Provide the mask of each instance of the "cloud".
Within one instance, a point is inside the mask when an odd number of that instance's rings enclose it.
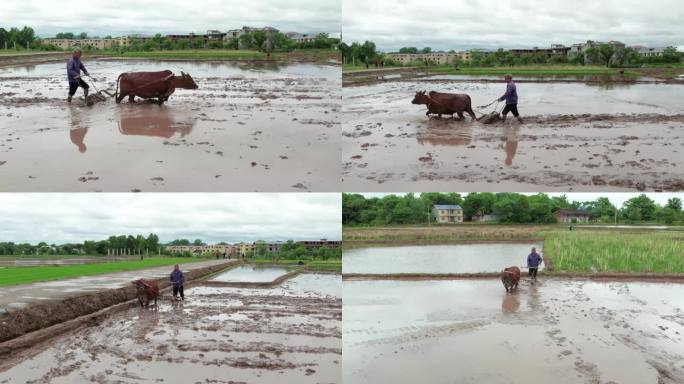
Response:
[[[609,1],[577,0],[570,2],[562,0],[520,0],[513,2],[503,2],[495,0],[439,0],[428,2],[413,0],[343,0],[343,38],[346,42],[373,40],[381,50],[390,51],[404,46],[431,47],[435,50],[482,48],[546,47],[553,43],[570,44],[589,40],[620,40],[630,45],[639,44],[654,46],[681,45],[684,40],[684,31],[681,27],[684,11],[680,0],[652,0],[646,7],[644,1],[632,0]]]
[[[103,239],[113,234],[158,234],[163,242],[178,238],[201,239],[210,242],[230,242],[262,240],[341,239],[341,195],[336,193],[299,194],[295,193],[274,194],[266,193],[222,194],[210,193],[118,194],[98,194],[78,193],[56,194],[7,194],[0,199],[0,241],[61,243]]]
[[[138,0],[59,1],[55,0],[25,0],[3,2],[2,14],[10,17],[3,18],[3,27],[20,26],[26,25],[32,26],[39,36],[46,37],[54,36],[58,32],[87,32],[90,36],[123,35],[135,33],[202,33],[210,29],[224,30],[239,28],[244,25],[257,26],[272,26],[284,31],[339,33],[341,20],[341,0],[195,0],[191,1],[169,0],[145,0],[144,5]]]

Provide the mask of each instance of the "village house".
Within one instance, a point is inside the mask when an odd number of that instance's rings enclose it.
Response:
[[[432,216],[437,223],[463,223],[463,209],[458,205],[434,205],[432,209]]]
[[[554,212],[554,216],[555,216],[558,222],[565,223],[588,223],[591,219],[590,213],[584,210],[568,209],[559,209]]]
[[[77,48],[89,48],[101,50],[112,49],[118,47],[127,47],[130,43],[130,37],[118,37],[116,38],[98,38],[76,39],[61,39],[51,38],[41,39],[41,44],[46,45],[53,45],[61,49],[66,50]]]
[[[666,47],[658,47],[650,48],[645,46],[637,45],[631,47],[638,52],[642,57],[658,57],[663,56]]]
[[[310,34],[294,32],[288,32],[284,34],[290,39],[298,43],[304,43],[311,42],[315,41],[316,37],[316,35],[314,34]]]

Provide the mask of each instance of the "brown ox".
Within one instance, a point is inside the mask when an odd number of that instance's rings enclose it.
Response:
[[[428,94],[424,91],[418,91],[412,101],[412,104],[425,104],[427,107],[426,115],[435,114],[439,115],[440,119],[443,114],[454,116],[452,115],[456,113],[460,120],[464,118],[464,112],[467,112],[474,121],[476,118],[471,106],[471,99],[469,95],[465,94],[459,94],[441,93],[432,91]]]
[[[515,266],[510,267],[506,268],[502,271],[501,279],[507,293],[511,292],[512,293],[514,289],[517,289],[521,274],[519,268]]]
[[[148,280],[140,279],[133,282],[136,287],[137,293],[137,297],[141,306],[147,308],[151,300],[154,299],[155,306],[157,306],[157,302],[159,295],[159,291],[158,282],[154,280]]]
[[[134,102],[135,96],[145,99],[155,99],[160,105],[165,101],[167,101],[170,95],[173,94],[176,88],[191,89],[197,89],[198,86],[189,74],[181,72],[181,76],[176,76],[169,70],[155,72],[130,72],[121,74],[117,80],[116,103],[120,103],[127,95],[129,98],[129,102]]]

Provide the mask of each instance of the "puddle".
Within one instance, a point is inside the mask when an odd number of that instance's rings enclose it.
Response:
[[[112,89],[116,79],[121,72],[169,69],[178,75],[181,70],[191,74],[199,86],[197,90],[178,89],[162,107],[143,102],[115,104],[112,99],[85,108],[81,99],[67,105],[63,64],[42,64],[30,67],[4,68],[0,73],[0,168],[1,190],[32,191],[269,191],[334,191],[339,181],[339,156],[340,70],[338,66],[298,63],[272,66],[251,64],[179,62],[162,62],[147,60],[86,60],[85,64],[97,81],[98,89]]]
[[[227,282],[271,282],[277,278],[289,272],[286,270],[288,269],[276,267],[266,267],[252,266],[246,265],[248,266],[239,266],[231,269],[212,278],[210,281]]]
[[[344,281],[343,350],[345,358],[342,382],[367,383],[390,382],[399,384],[420,382],[443,383],[518,383],[523,382],[586,383],[678,383],[684,381],[684,311],[684,298],[681,285],[652,283],[615,283],[549,280],[541,280],[533,286],[524,278],[517,293],[506,295],[501,282],[495,279],[461,281]]]
[[[389,274],[410,273],[427,273],[425,274],[498,272],[507,267],[512,266],[526,267],[527,256],[534,246],[543,257],[541,244],[493,243],[481,244],[433,245],[359,248],[343,251],[343,273]]]

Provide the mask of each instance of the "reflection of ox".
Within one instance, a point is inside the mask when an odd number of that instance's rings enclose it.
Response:
[[[514,289],[518,289],[517,288],[521,275],[519,267],[514,266],[506,268],[502,272],[501,279],[507,293],[510,292],[512,293]]]
[[[460,120],[464,118],[464,112],[467,112],[474,121],[476,118],[471,106],[471,99],[469,95],[465,94],[459,94],[443,93],[432,91],[428,94],[424,91],[418,91],[412,101],[412,104],[425,104],[428,109],[425,115],[436,114],[440,117],[444,114],[453,116],[453,114],[458,114]]]
[[[181,76],[176,76],[169,70],[155,72],[132,72],[120,74],[117,80],[116,101],[119,104],[127,95],[129,98],[129,102],[134,102],[135,96],[145,99],[156,99],[156,102],[160,104],[168,100],[169,96],[174,93],[176,88],[191,89],[197,89],[198,86],[189,74],[181,72]]]
[[[139,110],[131,111],[122,110],[119,119],[119,132],[125,135],[148,136],[167,138],[171,138],[174,134],[179,133],[182,138],[190,133],[194,127],[195,119],[183,118],[177,118],[168,110],[164,108],[158,110],[156,107],[150,110],[143,109]]]
[[[133,282],[136,287],[137,293],[137,297],[141,306],[147,308],[151,300],[154,299],[154,305],[157,306],[157,302],[159,295],[159,289],[157,281],[140,279]]]

